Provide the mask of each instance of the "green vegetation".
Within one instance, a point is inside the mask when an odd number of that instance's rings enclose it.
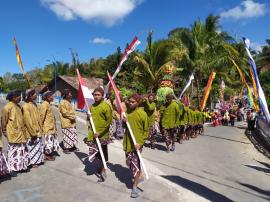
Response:
[[[149,32],[147,39],[147,45],[145,51],[136,51],[132,53],[124,64],[121,71],[116,78],[116,82],[126,95],[133,91],[141,93],[156,92],[163,77],[164,68],[169,64],[174,66],[176,70],[174,73],[176,84],[175,89],[176,95],[179,95],[190,75],[193,72],[195,78],[192,87],[188,90],[187,94],[191,95],[191,102],[194,107],[199,106],[207,81],[211,71],[216,71],[217,75],[213,83],[213,90],[211,100],[214,101],[219,98],[219,87],[222,80],[226,83],[225,97],[239,94],[243,85],[238,72],[231,61],[234,61],[240,67],[244,74],[248,83],[251,85],[251,81],[249,73],[249,63],[242,41],[234,38],[227,32],[221,29],[218,16],[210,15],[204,21],[200,20],[195,21],[190,27],[180,27],[169,31],[168,37],[164,39],[154,40],[154,32]],[[64,75],[75,76],[75,66],[77,66],[84,77],[94,77],[103,78],[105,83],[107,82],[106,72],[108,71],[113,74],[122,55],[120,47],[118,47],[115,52],[105,58],[91,59],[89,62],[81,63],[73,58],[73,64],[58,62],[55,63],[58,75]],[[270,67],[270,39],[265,41],[269,44],[262,48],[261,52],[252,51],[257,64],[262,86],[268,99],[268,104],[270,104],[270,75],[269,71]],[[35,86],[49,82],[54,77],[54,67],[52,63],[42,68],[37,68],[27,73],[32,85]],[[22,74],[15,74],[7,73],[0,78],[0,89],[5,92],[16,88],[24,90],[27,86]]]

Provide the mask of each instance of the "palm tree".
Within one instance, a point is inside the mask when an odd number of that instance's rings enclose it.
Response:
[[[157,89],[159,83],[163,76],[163,71],[166,65],[173,65],[177,70],[176,63],[185,55],[187,55],[187,50],[180,41],[170,40],[160,40],[153,42],[153,37],[152,39],[153,32],[149,32],[147,39],[147,46],[145,52],[138,53],[134,58],[138,66],[135,70],[135,75],[146,85],[145,87],[149,90]]]

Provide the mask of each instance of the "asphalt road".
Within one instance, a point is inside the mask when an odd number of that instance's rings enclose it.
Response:
[[[166,153],[164,143],[158,143],[157,149],[153,150],[145,147],[142,154],[145,160],[145,163],[150,175],[150,179],[140,186],[142,190],[140,198],[134,199],[130,199],[131,183],[130,172],[125,163],[125,158],[120,140],[109,145],[109,150],[108,177],[106,182],[102,183],[97,182],[97,178],[94,174],[96,166],[87,160],[88,147],[82,141],[87,134],[84,115],[78,112],[77,127],[79,138],[79,147],[80,151],[68,155],[59,150],[60,156],[53,162],[47,162],[38,168],[34,169],[27,173],[19,174],[16,178],[1,180],[0,188],[0,201],[7,202],[62,201],[68,202],[95,201],[217,201],[270,201],[270,160],[259,154],[244,134],[244,123],[237,123],[236,127],[207,127],[204,135],[197,138],[186,141],[182,144],[176,144],[176,152]],[[59,116],[56,108],[54,109],[57,120],[59,141],[63,140],[59,125]],[[3,101],[0,101],[0,110],[3,106]]]

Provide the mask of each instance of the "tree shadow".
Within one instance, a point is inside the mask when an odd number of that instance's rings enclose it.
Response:
[[[257,162],[261,164],[270,169],[270,164],[263,162],[257,160]]]
[[[131,189],[132,187],[132,176],[131,172],[128,168],[121,166],[123,165],[117,164],[109,163],[107,164],[109,168],[112,172],[114,172],[115,175],[118,180],[124,184],[125,184],[128,189]]]
[[[248,188],[252,190],[257,192],[258,193],[259,193],[268,197],[268,198],[266,198],[264,199],[270,200],[270,199],[269,195],[270,197],[270,190],[264,190],[252,185],[244,183],[238,182],[239,184]]]
[[[205,186],[187,179],[177,176],[170,175],[168,176],[161,176],[164,178],[173,182],[178,185],[183,187],[201,196],[206,199],[210,200],[210,201],[229,202],[233,201],[232,200],[223,195],[216,192],[210,189]]]
[[[81,152],[77,151],[79,152],[74,152],[74,153],[85,166],[84,171],[86,174],[87,175],[93,175],[95,174],[96,176],[97,171],[100,167],[100,162],[95,161],[91,162],[88,159],[88,154]]]
[[[267,173],[270,173],[270,169],[268,168],[263,168],[258,166],[252,165],[244,165],[247,167],[253,168],[253,169]]]
[[[211,135],[204,134],[206,135],[203,135],[209,137],[214,138],[221,139],[229,141],[236,142],[244,144],[251,144],[249,142],[245,142],[231,139],[227,138],[219,137]]]

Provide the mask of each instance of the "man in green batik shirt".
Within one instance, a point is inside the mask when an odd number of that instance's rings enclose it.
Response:
[[[105,181],[106,177],[107,177],[106,172],[106,171],[102,162],[101,156],[98,149],[96,142],[96,138],[100,138],[99,139],[104,156],[106,163],[108,160],[108,149],[107,145],[108,145],[110,141],[109,134],[109,128],[112,121],[112,112],[111,108],[108,103],[103,100],[104,92],[104,90],[100,87],[99,87],[94,90],[93,94],[95,102],[91,107],[90,110],[93,118],[94,126],[95,124],[96,133],[94,134],[92,129],[90,125],[89,130],[89,132],[87,140],[87,144],[89,147],[89,161],[92,161],[96,159],[100,162],[101,162],[101,165],[97,172],[98,177],[100,178],[99,181]]]
[[[150,141],[150,145],[152,149],[155,149],[155,145],[157,134],[156,122],[156,103],[154,102],[155,100],[155,94],[151,93],[150,93],[147,98],[144,98],[143,107],[144,105],[144,111],[147,113],[149,121],[149,135],[148,140]]]
[[[132,173],[133,179],[133,186],[131,194],[131,198],[136,198],[139,196],[138,183],[143,182],[143,177],[141,173],[140,161],[138,156],[136,150],[140,150],[140,153],[147,137],[148,139],[149,130],[149,126],[148,117],[145,111],[139,106],[142,100],[140,94],[133,94],[128,100],[127,104],[127,108],[126,117],[124,118],[124,122],[129,122],[132,132],[133,130],[134,137],[136,141],[136,145],[134,145],[129,132],[126,128],[126,130],[123,142],[123,148],[126,154],[126,162],[130,169]]]
[[[161,118],[161,124],[163,137],[167,148],[167,152],[174,151],[175,149],[175,140],[176,132],[177,122],[179,118],[180,111],[179,107],[177,103],[174,99],[174,95],[172,94],[170,94],[166,96],[166,103],[162,106],[160,110]],[[170,147],[171,144],[171,149]]]

